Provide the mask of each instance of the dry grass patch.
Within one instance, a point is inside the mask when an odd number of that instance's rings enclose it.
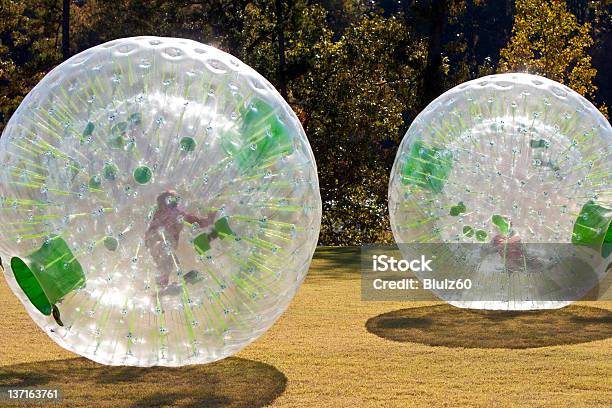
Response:
[[[319,248],[305,282],[286,312],[264,336],[238,354],[238,358],[273,367],[287,377],[286,388],[270,405],[274,407],[436,407],[440,406],[511,407],[521,406],[556,407],[612,407],[612,337],[589,342],[527,349],[434,347],[426,344],[390,341],[366,331],[366,322],[371,318],[394,310],[435,306],[442,302],[362,302],[361,297],[358,248]],[[130,407],[137,403],[169,402],[186,406],[197,401],[197,396],[224,389],[247,395],[269,394],[273,384],[247,374],[243,380],[240,361],[229,359],[221,363],[236,364],[232,370],[218,371],[214,385],[206,381],[206,366],[168,371],[160,369],[164,375],[156,376],[154,368],[139,380],[130,381],[130,369],[124,369],[123,382],[102,384],[93,377],[67,390],[63,406],[69,407],[111,406]],[[0,328],[0,369],[14,372],[21,363],[21,375],[26,378],[54,366],[48,360],[72,361],[77,356],[60,348],[35,325],[5,283],[0,278]],[[612,311],[612,302],[596,302],[588,305]],[[46,387],[68,380],[67,373],[55,380],[51,375]],[[253,402],[253,407],[265,403],[266,399],[262,398]],[[91,375],[102,372],[94,367]]]

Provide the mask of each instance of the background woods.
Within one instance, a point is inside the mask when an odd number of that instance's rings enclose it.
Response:
[[[233,54],[267,77],[287,99],[304,126],[317,160],[323,203],[323,219],[320,244],[341,245],[391,241],[386,204],[388,178],[399,141],[418,112],[445,90],[461,82],[494,72],[529,71],[563,82],[593,101],[605,114],[612,89],[609,76],[612,35],[612,0],[408,0],[398,1],[332,0],[318,1],[296,0],[194,0],[0,0],[0,132],[27,92],[54,66],[77,52],[115,38],[142,35],[185,37],[207,43]]]

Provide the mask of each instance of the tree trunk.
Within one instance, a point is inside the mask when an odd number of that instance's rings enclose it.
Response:
[[[447,0],[431,0],[430,13],[430,23],[428,47],[427,64],[424,71],[423,86],[423,95],[422,106],[424,107],[438,96],[444,91],[443,81],[444,79],[442,71],[442,40],[445,24],[447,17]]]
[[[481,24],[476,20],[477,12],[473,0],[466,0],[466,9],[464,17],[465,22],[465,37],[467,44],[467,54],[466,59],[469,69],[469,79],[473,79],[478,73],[478,57],[476,49],[479,38],[478,34],[481,30]]]
[[[62,42],[61,46],[63,59],[65,60],[70,57],[70,0],[63,0],[62,25]]]
[[[287,95],[285,75],[285,44],[284,33],[283,10],[283,0],[276,0],[276,15],[277,19],[276,24],[278,43],[279,56],[278,75],[278,86],[280,94],[286,99]]]

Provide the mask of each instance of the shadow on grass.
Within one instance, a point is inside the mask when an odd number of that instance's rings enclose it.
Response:
[[[612,337],[612,312],[602,309],[591,307],[572,305],[562,309],[553,310],[510,312],[461,309],[446,304],[442,305],[403,309],[379,315],[366,321],[366,330],[380,337],[394,341],[419,343],[434,346],[473,348],[499,348],[520,349],[588,342]]]
[[[318,247],[313,255],[313,259],[309,273],[309,278],[314,279],[318,278],[329,279],[359,279],[360,275],[360,257],[361,253],[360,247],[355,246],[349,247]]]
[[[59,388],[63,395],[62,404],[68,406],[87,406],[108,405],[120,407],[156,407],[161,406],[194,407],[260,407],[268,405],[284,392],[287,382],[285,375],[273,366],[255,361],[233,357],[205,365],[195,365],[176,368],[160,367],[145,368],[104,366],[83,358],[36,362],[0,367],[0,386],[19,387]]]

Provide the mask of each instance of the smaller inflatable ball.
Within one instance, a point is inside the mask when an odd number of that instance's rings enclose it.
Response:
[[[210,46],[183,39],[142,37],[116,40],[82,52],[55,68],[30,92],[10,120],[0,140],[0,246],[5,278],[34,321],[56,342],[67,349],[106,365],[174,366],[215,361],[235,353],[266,331],[287,307],[304,278],[319,236],[321,205],[315,161],[302,127],[288,105],[265,79],[237,59]]]
[[[438,280],[471,279],[472,287],[468,290],[449,290],[433,287],[435,294],[457,306],[492,309],[537,309],[561,307],[594,291],[607,272],[612,246],[612,203],[611,199],[612,131],[609,123],[591,103],[570,88],[545,78],[527,74],[504,74],[485,77],[459,85],[436,99],[417,116],[404,137],[394,163],[389,188],[389,205],[392,230],[404,257],[409,258],[425,253],[436,257],[435,271],[417,272],[418,277]]]

